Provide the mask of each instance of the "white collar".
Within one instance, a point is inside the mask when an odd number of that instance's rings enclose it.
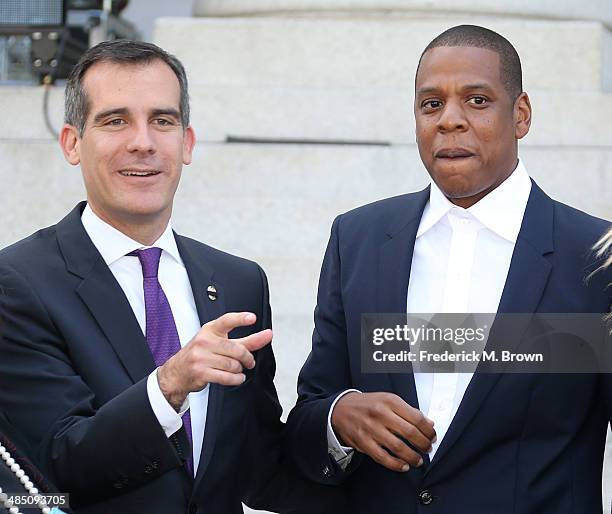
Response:
[[[520,159],[518,165],[510,176],[501,184],[468,209],[464,209],[455,205],[447,199],[435,183],[431,181],[430,197],[423,213],[417,234],[417,238],[429,230],[441,220],[453,209],[469,213],[483,225],[498,235],[513,243],[517,240],[525,210],[531,189],[531,181],[525,168]]]
[[[135,250],[149,247],[137,242],[104,221],[95,214],[88,204],[87,204],[82,214],[81,219],[86,232],[108,266]],[[165,252],[166,252],[180,264],[183,265],[176,243],[171,226],[170,221],[164,232],[152,246],[161,248]]]

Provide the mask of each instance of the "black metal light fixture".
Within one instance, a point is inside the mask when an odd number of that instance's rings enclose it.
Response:
[[[119,18],[120,12],[127,6],[128,0],[1,0],[0,5],[0,82],[23,81],[51,83],[58,79],[66,78],[74,65],[89,46],[103,40],[121,38],[139,39],[139,34],[131,24]]]

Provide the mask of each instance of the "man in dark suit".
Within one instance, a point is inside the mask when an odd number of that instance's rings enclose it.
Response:
[[[299,376],[297,404],[289,415],[287,444],[294,466],[305,475],[324,484],[338,484],[348,492],[353,513],[375,513],[589,514],[601,512],[602,464],[607,427],[612,416],[610,376],[591,374],[412,373],[376,374],[362,372],[361,350],[361,315],[371,313],[602,313],[610,309],[610,271],[587,277],[598,265],[591,249],[610,224],[550,199],[529,177],[518,157],[518,141],[528,133],[531,119],[530,98],[522,91],[520,59],[511,44],[498,34],[478,26],[458,26],[439,35],[423,52],[416,75],[414,107],[419,154],[433,181],[426,190],[373,203],[341,215],[334,221],[320,277],[312,350]]]
[[[75,67],[66,87],[66,122],[59,139],[67,161],[81,165],[88,201],[80,204],[58,224],[42,230],[0,252],[0,307],[4,322],[0,354],[0,404],[35,451],[36,460],[61,491],[71,494],[71,504],[78,513],[190,513],[225,514],[242,512],[241,500],[253,507],[284,512],[325,511],[327,489],[291,476],[281,467],[280,442],[282,435],[281,410],[273,383],[275,363],[271,345],[271,317],[266,277],[258,265],[173,233],[170,222],[173,200],[183,165],[190,163],[195,137],[189,122],[187,80],[181,62],[154,45],[121,40],[101,44],[89,50]]]

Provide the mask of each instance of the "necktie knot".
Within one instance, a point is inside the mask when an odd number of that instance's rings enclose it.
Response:
[[[158,271],[162,248],[153,247],[152,248],[136,250],[128,254],[139,258],[142,268],[144,278],[156,278],[158,275]]]

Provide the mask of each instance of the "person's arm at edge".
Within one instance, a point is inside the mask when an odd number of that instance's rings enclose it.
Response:
[[[280,419],[282,410],[273,381],[276,367],[272,344],[257,352],[257,362],[253,376],[256,401],[252,421],[252,428],[249,432],[249,447],[251,451],[248,465],[251,471],[248,481],[247,493],[243,499],[250,508],[270,510],[287,514],[341,514],[345,512],[346,505],[343,493],[335,488],[324,486],[307,480],[293,471],[282,456],[285,426]],[[271,328],[271,312],[267,279],[264,271],[258,267],[262,285],[262,314],[258,330]]]
[[[326,485],[340,484],[355,470],[361,460],[361,454],[355,451],[345,470],[332,454],[334,450],[328,443],[328,422],[335,400],[353,386],[351,379],[346,334],[346,328],[340,281],[340,270],[341,266],[339,247],[341,216],[337,216],[333,223],[321,270],[317,300],[314,317],[315,326],[312,338],[312,349],[300,373],[298,381],[298,400],[288,417],[287,426],[286,452],[292,465],[301,473],[310,479]]]

